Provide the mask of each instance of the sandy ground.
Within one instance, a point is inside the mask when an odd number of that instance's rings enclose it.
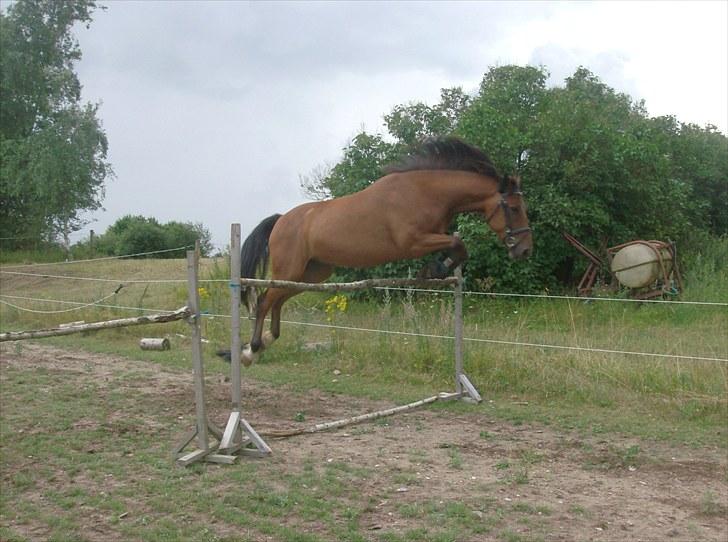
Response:
[[[465,414],[436,409],[423,409],[396,416],[387,423],[378,422],[286,439],[268,439],[275,453],[261,463],[261,469],[300,472],[306,462],[341,462],[364,468],[371,474],[361,481],[361,495],[377,499],[377,505],[368,507],[360,522],[374,540],[382,528],[404,532],[418,526],[418,520],[398,513],[403,503],[463,501],[473,508],[472,514],[482,514],[478,508],[529,511],[537,518],[538,536],[546,540],[728,541],[728,461],[725,450],[716,448],[693,448],[613,435],[582,436],[535,424],[514,426],[490,416],[487,400],[476,412]],[[18,350],[6,345],[0,349],[2,368],[14,367],[42,367],[118,388],[133,382],[134,394],[158,396],[159,410],[188,409],[193,394],[190,375],[126,359],[82,352],[73,352],[36,344],[26,344]],[[243,390],[245,416],[260,433],[296,427],[296,412],[305,412],[307,425],[395,405],[315,391],[301,394],[263,384],[246,381]],[[210,377],[207,388],[210,416],[223,426],[229,406],[229,383],[219,377]],[[147,421],[150,430],[169,431],[152,410]],[[92,540],[100,519],[91,513],[85,535]],[[532,527],[514,521],[509,530],[527,536]],[[140,377],[130,381],[117,379],[114,375],[127,368]],[[623,452],[639,445],[638,459],[633,466]],[[80,415],[76,427],[97,423]],[[2,524],[21,529],[5,516]],[[167,435],[171,445],[180,435]],[[0,478],[6,482],[11,473],[5,471]],[[32,539],[41,533],[24,531]],[[486,535],[472,540],[491,540]],[[10,465],[8,471],[22,467]]]

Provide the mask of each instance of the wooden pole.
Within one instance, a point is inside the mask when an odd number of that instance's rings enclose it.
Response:
[[[230,285],[231,301],[231,396],[232,410],[219,445],[220,451],[230,454],[235,453],[257,457],[263,457],[271,453],[271,449],[242,415],[241,356],[240,323],[241,283],[240,279],[241,269],[241,245],[240,224],[232,224],[231,229],[230,261],[231,275]]]
[[[454,289],[454,344],[455,366],[455,377],[456,393],[463,394],[463,385],[461,379],[463,372],[463,282],[462,267],[459,265],[454,271],[456,282]],[[458,233],[454,234],[459,237]]]
[[[230,265],[231,271],[230,291],[231,295],[231,367],[232,401],[233,410],[241,410],[241,354],[240,321],[241,286],[239,279],[241,275],[241,229],[240,224],[232,224],[231,231]]]
[[[204,389],[204,370],[202,357],[201,334],[201,317],[199,299],[198,274],[199,260],[199,245],[197,241],[194,251],[187,251],[188,289],[188,303],[192,312],[190,322],[191,328],[193,373],[195,393],[197,438],[199,448],[203,450],[209,450],[207,426],[207,419]]]
[[[242,398],[241,383],[241,357],[240,334],[240,304],[241,286],[240,282],[241,266],[241,241],[240,224],[231,224],[230,263],[231,331],[231,402],[232,412],[227,423],[220,446],[221,450],[229,451],[235,448],[240,426],[240,415]]]
[[[280,280],[271,280],[244,278],[239,279],[240,283],[247,286],[256,286],[270,288],[283,288],[291,290],[302,291],[334,292],[343,291],[354,291],[380,287],[384,288],[407,287],[446,287],[453,286],[458,280],[454,277],[442,279],[368,279],[359,281],[343,283],[304,283]]]
[[[348,426],[412,410],[437,401],[454,399],[458,394],[442,393],[441,394],[430,397],[407,404],[379,411],[369,413],[329,422],[320,423],[310,427],[283,431],[270,431],[262,433],[263,436],[278,438],[284,438],[298,435],[314,433]]]
[[[37,330],[0,333],[0,342],[11,341],[68,335],[81,332],[149,324],[156,323],[164,323],[184,319],[189,317],[191,313],[189,307],[183,307],[171,313],[149,315],[112,320],[92,323],[84,323],[73,325],[62,325],[56,328]]]
[[[197,243],[194,251],[187,251],[188,302],[192,315],[188,321],[191,328],[193,375],[196,413],[196,424],[194,429],[175,450],[178,455],[196,436],[198,449],[177,457],[177,463],[184,466],[207,458],[216,449],[210,447],[208,436],[208,425],[205,400],[204,385],[204,374],[202,357],[199,294],[198,281],[199,244]]]

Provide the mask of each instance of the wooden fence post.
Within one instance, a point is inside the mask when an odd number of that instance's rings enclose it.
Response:
[[[260,457],[270,454],[271,450],[265,442],[242,416],[241,361],[240,320],[241,286],[240,280],[241,270],[241,241],[240,224],[232,224],[231,229],[230,260],[231,328],[231,411],[220,445],[220,450],[227,454],[238,453]]]
[[[217,446],[210,445],[208,432],[213,434],[218,440],[222,438],[222,431],[209,422],[206,409],[205,396],[204,368],[202,353],[201,319],[198,283],[199,259],[199,240],[194,251],[187,251],[188,303],[191,315],[188,321],[191,328],[193,374],[196,417],[195,427],[174,450],[178,464],[185,466],[201,460],[230,463],[224,456],[218,456],[213,453],[217,450]],[[181,452],[185,447],[197,438],[197,449],[187,453]]]

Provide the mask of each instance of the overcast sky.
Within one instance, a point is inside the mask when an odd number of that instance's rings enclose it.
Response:
[[[337,162],[343,148],[362,127],[371,132],[383,131],[382,116],[395,105],[413,101],[437,103],[441,87],[459,86],[472,93],[490,66],[509,64],[544,65],[551,74],[550,84],[559,85],[582,64],[613,88],[645,101],[650,116],[674,114],[680,121],[716,125],[725,134],[728,126],[728,1],[697,2],[318,2],[102,1],[109,9],[97,12],[90,29],[76,29],[84,58],[77,64],[85,101],[101,102],[99,114],[109,139],[109,157],[117,176],[107,184],[104,208],[86,217],[95,220],[74,238],[86,237],[90,228],[100,233],[125,213],[153,216],[163,222],[171,220],[203,222],[220,248],[229,243],[230,223],[240,221],[244,236],[263,218],[305,202],[298,179],[321,164]]]

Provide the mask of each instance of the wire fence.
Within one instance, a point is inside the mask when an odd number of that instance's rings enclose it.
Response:
[[[94,262],[143,256],[182,250],[192,247],[183,246],[176,248],[114,256],[72,261],[4,266],[0,267],[0,274],[14,276],[77,281],[84,281],[119,284],[114,292],[90,302],[84,302],[4,294],[0,292],[0,304],[25,312],[50,315],[77,311],[95,307],[134,311],[165,313],[171,313],[175,310],[149,308],[103,303],[116,295],[126,284],[177,284],[186,283],[188,279],[129,279],[121,280],[112,278],[62,275],[8,270],[22,268]],[[474,337],[464,337],[465,342],[496,344],[508,346],[621,355],[717,362],[728,362],[728,359],[722,357],[648,352],[564,345]],[[569,296],[562,295],[464,291],[463,295],[497,298],[508,297],[512,298],[562,300],[588,302],[616,302],[728,307],[728,302],[667,300]],[[454,340],[454,336],[338,325],[331,323],[322,323],[291,321],[282,321],[287,324],[350,331],[447,340]],[[451,289],[431,289],[412,287],[386,287],[374,287],[374,289],[435,294],[453,294]],[[25,307],[9,301],[29,301],[35,303],[48,303],[74,306],[61,309],[44,310]],[[199,283],[229,283],[229,279],[201,279]],[[213,314],[207,313],[202,316],[229,318],[227,314]]]
[[[76,260],[68,260],[53,262],[32,263],[28,264],[22,264],[7,266],[2,266],[8,269],[12,269],[30,267],[52,266],[104,261],[111,260],[115,260],[143,256],[166,253],[194,248],[194,245],[181,246],[181,247],[151,251],[130,254],[86,259]]]
[[[107,304],[101,303],[116,294],[118,291],[91,303],[22,296],[0,294],[0,303],[10,306],[17,309],[35,313],[53,314],[85,309],[92,306],[122,310],[140,311],[162,313],[171,313],[175,310],[137,307]],[[494,344],[508,346],[534,348],[545,350],[553,350],[572,351],[667,359],[702,361],[728,363],[728,358],[712,356],[688,355],[669,353],[643,352],[638,351],[564,345],[495,339],[479,337],[463,337],[464,342]],[[305,322],[290,320],[280,320],[284,324],[348,331],[445,340],[454,340],[454,336],[407,331],[347,326],[328,323]],[[43,311],[24,308],[6,301],[2,298],[48,303],[67,304],[73,304],[76,306],[63,310]],[[201,316],[209,318],[230,318],[229,314],[203,312]],[[407,290],[428,292],[453,293],[447,290],[429,290],[403,288]],[[553,296],[557,299],[575,299],[568,296]]]
[[[500,292],[483,292],[464,290],[463,295],[491,297],[506,297],[532,299],[571,300],[585,302],[603,302],[661,304],[728,307],[728,302],[719,302],[696,300],[667,300],[602,297],[573,296],[545,294],[531,294]],[[15,276],[33,277],[51,279],[114,283],[135,284],[175,284],[186,283],[188,279],[127,279],[123,280],[97,277],[60,275],[41,273],[33,273],[17,271],[6,271],[0,267],[0,274]],[[452,290],[436,289],[427,289],[412,287],[388,287],[372,287],[376,290],[406,291],[422,293],[451,294]],[[199,279],[198,283],[228,283],[230,279]],[[128,258],[134,255],[123,256]],[[117,259],[123,257],[113,257]]]

